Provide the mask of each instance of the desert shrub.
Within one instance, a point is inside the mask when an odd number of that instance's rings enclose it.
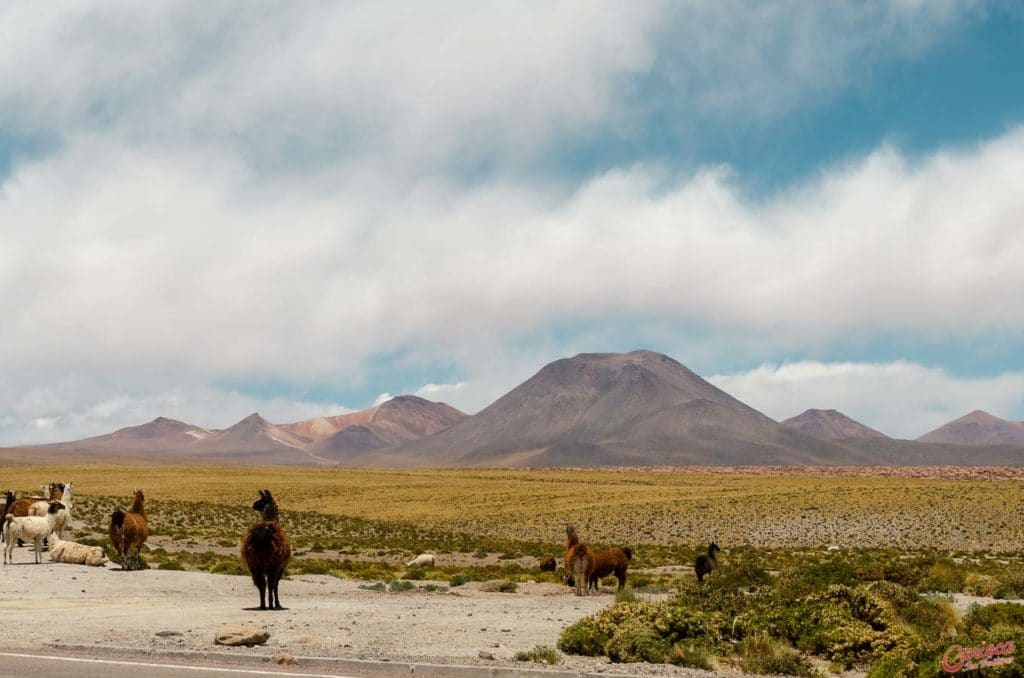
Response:
[[[212,564],[209,569],[210,572],[216,574],[243,575],[247,575],[248,572],[244,564],[238,559],[221,558]]]
[[[412,590],[416,588],[416,586],[413,582],[405,580],[394,580],[388,583],[388,590],[392,592],[402,592]]]
[[[182,571],[186,569],[182,563],[176,560],[171,559],[162,562],[159,564],[157,569],[164,570]]]
[[[613,605],[599,613],[582,619],[566,628],[562,633],[558,642],[558,649],[569,654],[592,656],[604,655],[606,645],[618,627],[629,620],[638,620],[649,625],[653,623],[657,607],[649,603],[638,603],[622,603]]]
[[[615,603],[638,602],[641,600],[640,599],[632,587],[626,587],[615,592]]]
[[[551,665],[559,664],[561,658],[557,650],[551,647],[538,645],[530,650],[517,652],[514,657],[516,661],[526,661],[538,663],[545,663]]]
[[[648,625],[637,619],[628,619],[616,628],[606,644],[605,652],[612,662],[631,663],[641,662],[658,663],[664,663],[668,661],[671,650],[671,644],[661,635]]]
[[[444,592],[448,590],[448,587],[442,585],[432,584],[428,584],[422,587],[422,589],[427,592]]]
[[[950,592],[959,592],[963,590],[965,582],[965,575],[960,566],[948,559],[940,559],[929,566],[926,572],[926,576],[920,584],[921,589],[927,591]]]
[[[739,647],[740,665],[743,670],[751,673],[764,675],[813,676],[820,675],[811,666],[807,659],[794,649],[776,640],[765,634],[752,634],[743,640]]]
[[[991,605],[974,607],[966,616],[963,621],[963,627],[968,630],[975,628],[989,629],[998,626],[1016,626],[1024,628],[1024,605],[1013,603],[1000,603]]]
[[[605,654],[605,646],[611,634],[600,628],[594,618],[588,617],[577,622],[564,629],[559,638],[557,648],[568,654],[590,656],[601,656]]]
[[[517,586],[516,582],[508,580],[494,580],[492,581],[484,582],[481,586],[481,591],[488,592],[492,592],[513,593],[517,591]]]
[[[449,586],[454,587],[459,587],[472,580],[471,578],[465,575],[460,574],[452,576],[449,580]]]
[[[687,640],[682,642],[674,644],[668,657],[668,661],[673,664],[712,671],[716,668],[713,656],[704,645],[694,640]]]
[[[374,591],[383,591],[387,589],[387,586],[382,582],[376,582],[372,584],[364,584],[358,585],[358,588],[365,590]]]

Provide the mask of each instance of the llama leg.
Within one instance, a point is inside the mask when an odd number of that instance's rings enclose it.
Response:
[[[271,603],[273,609],[283,609],[280,600],[278,587],[283,572],[275,572],[269,579],[268,584],[270,589]]]
[[[254,583],[259,591],[260,604],[258,609],[263,610],[267,609],[265,599],[267,584],[265,576],[261,573],[253,573],[252,576]]]

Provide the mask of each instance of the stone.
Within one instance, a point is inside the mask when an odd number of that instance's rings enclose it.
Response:
[[[495,659],[494,653],[482,650],[478,652],[478,656],[480,659],[491,660]]]
[[[269,638],[269,633],[265,630],[253,627],[241,626],[225,626],[216,635],[215,642],[217,645],[234,646],[252,646],[266,643]]]
[[[181,632],[170,630],[155,631],[155,635],[159,637],[166,637],[181,636],[182,634]]]

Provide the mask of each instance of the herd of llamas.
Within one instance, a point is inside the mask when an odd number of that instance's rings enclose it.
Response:
[[[40,563],[44,542],[53,562],[103,566],[108,560],[102,547],[85,545],[65,540],[64,536],[70,525],[73,505],[73,483],[52,482],[43,487],[42,496],[16,498],[14,492],[7,491],[0,536],[4,543],[4,564],[13,563],[14,546],[32,541],[36,563]],[[292,554],[290,541],[280,521],[278,506],[270,491],[259,490],[259,499],[251,506],[261,517],[248,530],[241,544],[241,555],[259,592],[259,610],[282,610],[278,587]],[[574,588],[576,595],[585,596],[599,589],[599,581],[614,574],[620,591],[625,587],[628,568],[633,555],[629,547],[596,550],[580,540],[573,524],[567,523],[563,581]],[[112,511],[108,531],[109,540],[124,570],[138,569],[141,565],[140,552],[149,535],[143,489],[135,489],[129,509]],[[707,553],[696,558],[694,569],[699,583],[718,566],[717,557],[720,548],[712,542]],[[434,567],[437,559],[431,554],[421,554],[405,564],[409,568]],[[544,556],[539,563],[541,571],[557,571],[557,560],[552,556]]]

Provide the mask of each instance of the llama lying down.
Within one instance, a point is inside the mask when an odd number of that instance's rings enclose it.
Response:
[[[406,567],[412,568],[413,567],[435,567],[435,556],[431,554],[420,554],[410,561],[406,563]]]
[[[69,541],[61,540],[55,532],[49,536],[50,554],[53,562],[76,564],[83,564],[93,566],[103,566],[108,560],[102,548],[98,546],[89,546]]]

